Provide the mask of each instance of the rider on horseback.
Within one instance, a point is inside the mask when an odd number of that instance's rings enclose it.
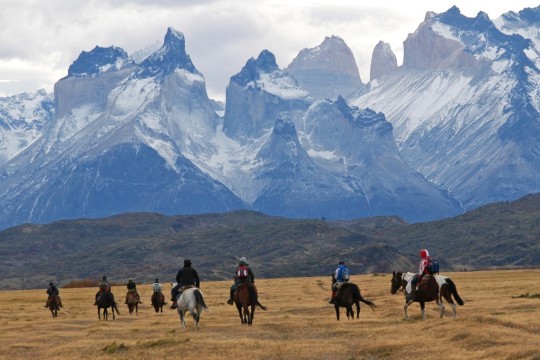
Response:
[[[239,263],[235,271],[234,279],[234,283],[231,287],[230,292],[230,296],[227,302],[229,305],[233,305],[234,294],[236,290],[239,285],[248,283],[250,284],[254,283],[255,278],[254,274],[252,270],[249,266],[245,257],[239,259]]]
[[[125,305],[126,304],[128,304],[129,296],[131,293],[135,293],[137,298],[138,303],[144,303],[140,300],[140,296],[137,291],[136,287],[136,283],[130,278],[128,280],[127,286],[128,292],[126,295]]]
[[[95,296],[95,301],[93,305],[97,305],[97,300],[100,294],[104,292],[111,292],[111,286],[109,282],[107,281],[107,277],[105,276],[103,276],[102,281],[100,281],[98,285],[99,289]]]
[[[46,292],[48,295],[47,301],[45,306],[43,307],[48,307],[48,302],[51,296],[58,296],[59,304],[60,307],[63,307],[61,300],[59,296],[59,291],[57,287],[51,282],[49,284],[48,290],[47,288]]]
[[[407,295],[406,300],[409,301],[414,301],[418,288],[418,284],[421,282],[424,275],[429,274],[428,267],[430,258],[428,250],[422,249],[420,252],[421,261],[420,261],[418,274],[415,274],[411,281],[411,292]]]
[[[158,278],[156,278],[154,284],[153,282],[152,288],[154,293],[161,293],[162,291],[162,286],[159,282]]]
[[[332,290],[331,299],[328,303],[333,304],[335,303],[335,296],[338,289],[340,288],[341,284],[349,281],[349,278],[350,272],[348,268],[345,264],[345,260],[340,260],[338,264],[338,268],[335,271],[333,275],[333,281],[335,278],[335,280],[332,285]]]
[[[200,282],[199,277],[197,271],[190,266],[192,265],[191,260],[185,259],[183,268],[179,270],[176,276],[177,285],[171,290],[171,301],[174,303],[171,305],[171,309],[177,308],[177,299],[179,295],[183,292],[186,287],[191,286],[200,287]]]

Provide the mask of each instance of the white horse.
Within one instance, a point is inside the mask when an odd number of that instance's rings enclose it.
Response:
[[[206,306],[202,292],[197,288],[195,287],[191,287],[184,290],[181,295],[177,296],[176,302],[178,306],[177,309],[184,332],[186,328],[185,319],[185,314],[189,311],[193,318],[195,322],[195,326],[198,331],[199,327],[199,323],[200,317],[202,310],[209,311],[208,307]],[[172,287],[176,286],[176,283],[171,283]]]
[[[427,300],[425,301],[430,301],[435,300],[439,308],[440,317],[443,318],[445,306],[444,308],[443,297],[452,306],[453,316],[454,320],[456,317],[456,307],[457,307],[452,298],[452,295],[459,305],[465,304],[458,294],[457,289],[453,281],[448,277],[440,275],[433,275],[438,285],[438,293],[435,299]],[[410,272],[403,273],[399,272],[393,272],[392,285],[391,291],[393,295],[401,288],[404,290],[405,296],[411,292],[411,281],[416,273]],[[420,303],[421,307],[422,319],[426,320],[424,302],[421,298],[414,300]],[[408,314],[407,307],[415,301],[407,301],[404,307],[405,315],[405,319],[408,320]]]

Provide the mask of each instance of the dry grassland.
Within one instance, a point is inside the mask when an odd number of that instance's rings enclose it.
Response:
[[[0,292],[0,359],[7,359],[166,359],[445,359],[540,359],[540,299],[530,295],[540,293],[540,270],[449,273],[466,305],[458,308],[458,319],[452,319],[450,306],[446,305],[445,318],[439,319],[436,303],[431,303],[426,306],[427,321],[421,321],[419,305],[415,304],[410,308],[411,321],[403,321],[403,294],[390,295],[390,275],[364,275],[351,278],[360,286],[364,297],[375,302],[378,306],[375,313],[363,303],[359,320],[347,320],[343,311],[341,321],[336,321],[333,307],[327,303],[330,291],[329,278],[304,278],[257,281],[261,303],[269,307],[267,312],[257,309],[253,326],[241,325],[236,309],[226,304],[230,282],[205,282],[201,287],[211,312],[203,313],[199,332],[194,329],[192,317],[187,318],[187,330],[182,332],[176,311],[167,309],[157,315],[150,305],[151,285],[138,285],[143,301],[138,316],[129,315],[126,304],[120,306],[121,315],[114,320],[98,321],[96,308],[92,304],[96,288],[60,289],[64,305],[57,318],[52,318],[50,312],[43,307],[46,297],[45,290]],[[125,289],[118,287],[112,289],[118,299],[123,299]]]

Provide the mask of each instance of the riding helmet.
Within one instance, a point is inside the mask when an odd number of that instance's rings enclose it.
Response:
[[[186,267],[190,267],[192,265],[191,260],[187,259],[185,259],[184,262],[184,266]]]
[[[345,261],[343,260],[339,260],[338,264],[341,265],[345,265]]]
[[[428,250],[424,249],[423,248],[420,252],[420,257],[423,258],[427,258],[425,257],[429,256],[429,254]]]

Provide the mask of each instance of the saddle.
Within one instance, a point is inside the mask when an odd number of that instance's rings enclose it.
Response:
[[[430,281],[434,281],[435,280],[434,276],[430,274],[427,274],[423,276],[421,280],[418,284],[418,290],[422,290],[427,288]]]

